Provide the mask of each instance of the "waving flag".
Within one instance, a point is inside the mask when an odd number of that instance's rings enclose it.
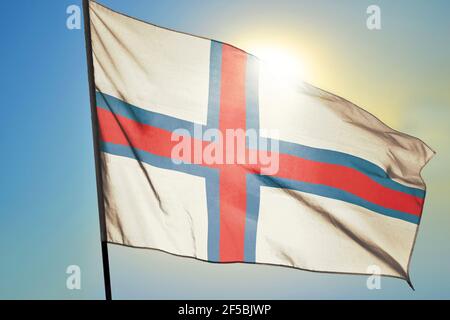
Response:
[[[369,266],[378,265],[382,274],[407,279],[409,262],[424,203],[426,187],[419,173],[434,152],[418,139],[391,129],[372,115],[344,99],[306,84],[295,85],[274,77],[256,57],[228,44],[164,29],[114,12],[91,1],[89,7],[96,103],[96,119],[99,131],[99,151],[101,155],[101,192],[104,206],[107,242],[136,247],[151,248],[208,261],[261,263],[287,266],[315,271],[366,274]]]

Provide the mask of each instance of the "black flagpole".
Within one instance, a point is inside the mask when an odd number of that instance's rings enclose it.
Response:
[[[111,286],[109,265],[108,252],[106,233],[105,215],[103,194],[102,175],[102,162],[100,158],[98,121],[96,109],[96,95],[94,76],[94,72],[92,52],[89,6],[89,0],[83,0],[83,11],[87,61],[90,98],[91,115],[93,135],[94,154],[96,175],[98,204],[100,228],[104,279],[105,291],[105,296],[106,300],[111,300]]]

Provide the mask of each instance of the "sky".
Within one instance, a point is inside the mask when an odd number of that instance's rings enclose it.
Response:
[[[257,55],[260,48],[275,48],[298,60],[306,81],[358,104],[394,128],[421,138],[438,153],[422,173],[428,188],[422,221],[411,264],[411,276],[416,292],[400,279],[382,278],[381,290],[367,290],[365,276],[320,274],[280,267],[236,264],[218,265],[173,256],[156,251],[109,246],[113,299],[171,299],[413,299],[450,298],[450,280],[447,272],[450,268],[450,174],[447,166],[450,161],[450,89],[450,44],[448,40],[450,3],[446,0],[418,1],[357,0],[325,1],[286,0],[272,1],[253,0],[187,1],[104,0],[100,2],[118,11],[166,27],[230,43]],[[3,41],[0,63],[2,96],[0,124],[0,145],[3,155],[0,160],[0,299],[104,299],[104,294],[85,50],[83,30],[66,29],[66,8],[73,4],[81,6],[81,1],[0,1],[0,35]],[[366,28],[366,7],[376,3],[381,9],[382,30],[371,31]],[[81,290],[68,290],[66,269],[70,264],[81,267]]]

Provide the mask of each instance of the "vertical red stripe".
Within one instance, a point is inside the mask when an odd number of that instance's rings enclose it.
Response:
[[[246,182],[245,173],[238,169],[229,167],[220,171],[220,260],[224,262],[239,261],[243,261],[244,257],[245,223],[246,209]]]
[[[228,45],[223,45],[222,58],[221,94],[220,99],[219,124],[219,129],[224,133],[226,129],[236,129],[240,128],[245,130],[246,126],[245,122],[246,118],[245,97],[245,72],[247,57],[245,53]]]
[[[244,255],[245,221],[246,211],[246,190],[245,171],[235,164],[226,165],[221,171],[220,176],[220,261],[243,261]],[[225,137],[226,129],[240,129],[245,130],[246,126],[245,122],[246,118],[245,97],[245,75],[247,55],[242,51],[227,45],[223,45],[222,54],[222,67],[221,88],[219,122],[219,128]],[[237,141],[235,141],[234,151],[224,138],[224,155],[228,154],[232,151],[236,161],[236,147]]]

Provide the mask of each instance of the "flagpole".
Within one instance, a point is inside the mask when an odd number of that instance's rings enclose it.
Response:
[[[106,231],[105,214],[103,194],[102,173],[102,162],[100,158],[99,133],[98,126],[98,121],[96,109],[96,94],[94,76],[94,70],[92,52],[92,47],[90,23],[89,0],[83,0],[83,9],[84,25],[86,49],[88,74],[92,127],[95,164],[96,176],[97,194],[99,215],[103,268],[105,292],[105,296],[106,300],[112,300],[109,264]]]

